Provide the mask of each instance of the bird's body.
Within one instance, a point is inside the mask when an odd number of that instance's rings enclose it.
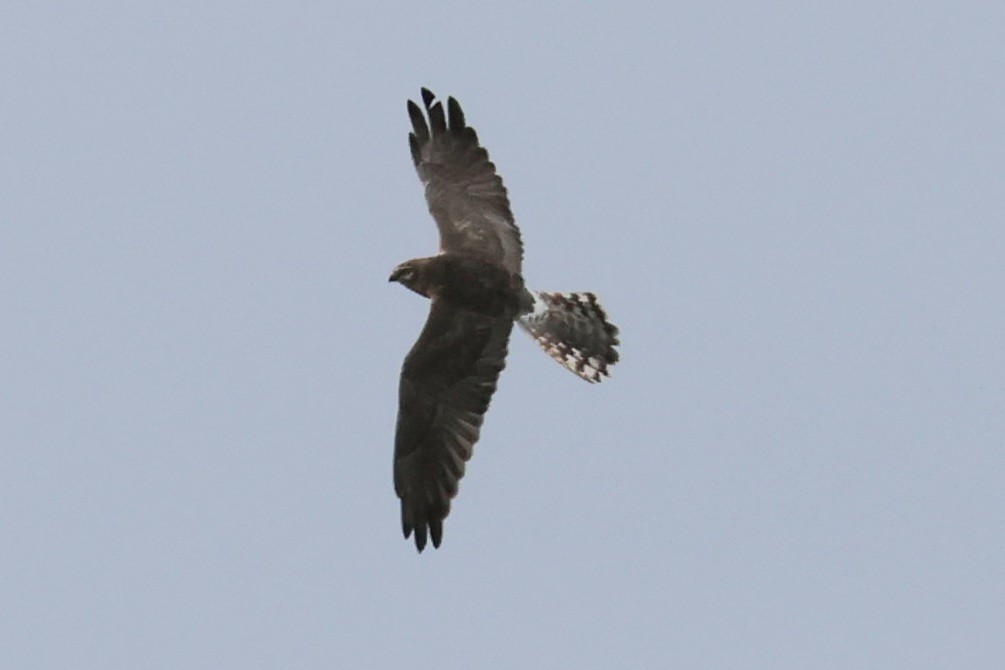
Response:
[[[448,98],[448,114],[429,90],[422,89],[424,111],[409,100],[408,111],[414,131],[408,137],[414,164],[425,186],[427,203],[440,231],[441,254],[399,264],[389,278],[432,300],[427,323],[402,366],[395,446],[394,484],[401,503],[403,532],[407,539],[413,532],[420,553],[430,538],[437,548],[442,540],[442,524],[479,435],[482,422],[504,364],[513,323],[519,323],[549,354],[583,379],[597,383],[617,360],[618,333],[592,293],[534,293],[525,288],[522,272],[523,246],[510,209],[506,190],[455,99]]]
[[[507,316],[511,319],[532,309],[534,297],[524,288],[522,276],[510,272],[499,266],[476,258],[450,253],[445,253],[432,257],[417,259],[408,262],[416,271],[417,284],[405,286],[430,299],[441,299],[455,307],[491,316]]]

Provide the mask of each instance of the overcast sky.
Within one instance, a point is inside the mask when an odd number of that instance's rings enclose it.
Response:
[[[0,662],[4,668],[736,668],[1001,668],[1005,658],[1005,39],[1005,4],[979,2],[658,2],[591,7],[574,2],[287,3],[10,2],[0,8]],[[596,291],[622,332],[622,359],[609,382],[591,387],[548,359],[523,332],[514,332],[510,357],[438,550],[417,551],[401,534],[390,469],[400,364],[425,322],[427,302],[386,279],[397,262],[437,251],[437,238],[408,155],[406,102],[423,86],[458,98],[505,180],[526,247],[525,276],[533,289]]]

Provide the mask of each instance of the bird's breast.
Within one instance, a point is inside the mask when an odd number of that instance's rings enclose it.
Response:
[[[438,297],[460,308],[492,316],[505,316],[514,317],[519,311],[519,299],[523,292],[523,281],[519,276],[515,276],[499,266],[469,258],[448,259],[444,266],[436,290]]]

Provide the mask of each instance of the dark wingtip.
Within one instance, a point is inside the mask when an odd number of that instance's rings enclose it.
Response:
[[[422,553],[426,545],[427,541],[427,534],[425,526],[420,526],[415,529],[415,542],[418,552]]]
[[[442,539],[443,527],[442,520],[431,520],[429,525],[432,543],[434,547],[438,549],[441,543]]]
[[[424,116],[419,107],[413,101],[409,100],[407,104],[407,110],[413,129],[413,133],[420,141],[425,142],[429,137],[429,129]]]
[[[409,133],[409,144],[410,152],[414,164],[418,165],[421,160],[421,151],[417,137],[414,133]]]
[[[435,95],[426,87],[421,87],[421,95],[425,106],[428,108],[430,107],[435,99]]]
[[[403,537],[408,540],[414,531],[415,536],[414,539],[416,547],[419,553],[422,553],[427,544],[427,540],[431,539],[433,547],[438,549],[442,541],[443,525],[441,520],[430,521],[428,525],[420,525],[413,528],[408,522],[403,519],[402,523]]]
[[[432,106],[428,107],[429,120],[431,129],[434,137],[445,133],[447,129],[447,122],[445,113],[441,102],[436,101]]]
[[[449,124],[452,131],[457,132],[464,128],[466,125],[464,114],[458,102],[452,97],[448,97],[448,112]]]
[[[425,523],[413,524],[410,517],[403,502],[401,510],[402,514],[401,513],[402,530],[404,538],[408,540],[414,531],[414,539],[417,549],[421,554],[427,542],[427,531]]]

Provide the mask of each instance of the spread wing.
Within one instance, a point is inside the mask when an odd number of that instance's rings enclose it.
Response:
[[[402,365],[399,393],[399,410],[395,442],[394,475],[395,490],[401,500],[403,533],[407,539],[414,530],[416,547],[421,553],[430,535],[434,547],[439,547],[442,537],[442,522],[449,512],[451,499],[458,493],[458,485],[479,435],[480,428],[505,360],[512,319],[490,317],[456,309],[434,298],[425,327]]]
[[[448,98],[446,115],[442,105],[429,90],[424,88],[421,92],[426,115],[413,101],[408,101],[408,111],[413,128],[409,141],[413,161],[424,186],[429,210],[439,228],[442,252],[479,257],[488,262],[500,265],[512,273],[520,274],[522,258],[522,242],[511,212],[506,190],[485,149],[480,146],[474,129],[466,125],[463,112],[454,98]]]

